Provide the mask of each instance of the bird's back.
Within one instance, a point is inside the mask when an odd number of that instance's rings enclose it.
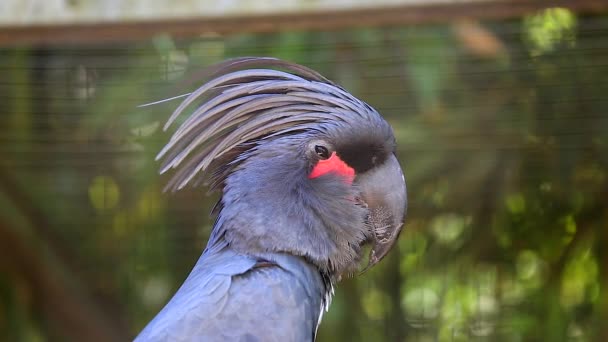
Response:
[[[146,327],[135,341],[308,341],[313,340],[326,292],[326,287],[318,270],[302,258],[286,254],[271,254],[255,257],[239,254],[225,246],[220,249],[211,249],[204,253],[185,282],[167,305]]]

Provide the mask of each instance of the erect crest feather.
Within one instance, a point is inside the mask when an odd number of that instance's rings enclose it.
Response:
[[[373,109],[315,71],[303,66],[273,58],[260,58],[248,57],[225,61],[208,69],[208,81],[190,94],[174,111],[164,126],[165,130],[181,115],[196,103],[203,103],[192,110],[189,116],[174,133],[170,140],[157,156],[157,160],[163,159],[161,174],[172,168],[178,169],[165,189],[177,190],[184,187],[204,171],[210,171],[213,188],[220,185],[239,161],[238,157],[265,139],[292,133],[313,130],[320,122],[341,121],[371,113]]]

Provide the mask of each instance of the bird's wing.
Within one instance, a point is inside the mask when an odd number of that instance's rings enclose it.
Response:
[[[235,253],[228,249],[218,252],[205,253],[177,293],[165,307],[146,327],[135,341],[313,341],[325,291],[323,282],[318,272],[301,258],[278,254],[271,254],[260,259]]]

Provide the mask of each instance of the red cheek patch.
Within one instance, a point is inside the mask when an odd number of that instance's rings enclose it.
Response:
[[[329,158],[325,160],[319,160],[307,178],[313,179],[324,175],[330,173],[334,173],[343,177],[348,184],[352,184],[355,177],[355,173],[354,169],[349,166],[342,160],[337,156],[336,152],[333,152]]]

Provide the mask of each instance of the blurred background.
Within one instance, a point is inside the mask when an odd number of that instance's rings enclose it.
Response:
[[[154,7],[130,7],[134,2],[108,2],[100,9],[93,1],[54,1],[52,7],[11,0],[0,6],[0,195],[0,341],[102,341],[131,339],[158,312],[185,278],[205,246],[212,222],[209,212],[218,194],[207,196],[204,188],[191,188],[173,194],[161,192],[168,177],[159,176],[155,155],[169,138],[161,127],[179,100],[139,109],[141,104],[185,93],[200,85],[200,69],[226,58],[242,56],[275,56],[316,69],[377,109],[394,126],[399,146],[398,155],[407,178],[410,204],[406,225],[397,246],[384,261],[369,272],[341,282],[318,333],[320,341],[608,341],[608,5],[602,1],[558,1],[561,7],[547,7],[547,1],[386,1],[366,5],[361,1],[343,1],[334,7],[318,1],[293,1],[262,8],[254,3],[189,1],[181,7],[153,0]]]

